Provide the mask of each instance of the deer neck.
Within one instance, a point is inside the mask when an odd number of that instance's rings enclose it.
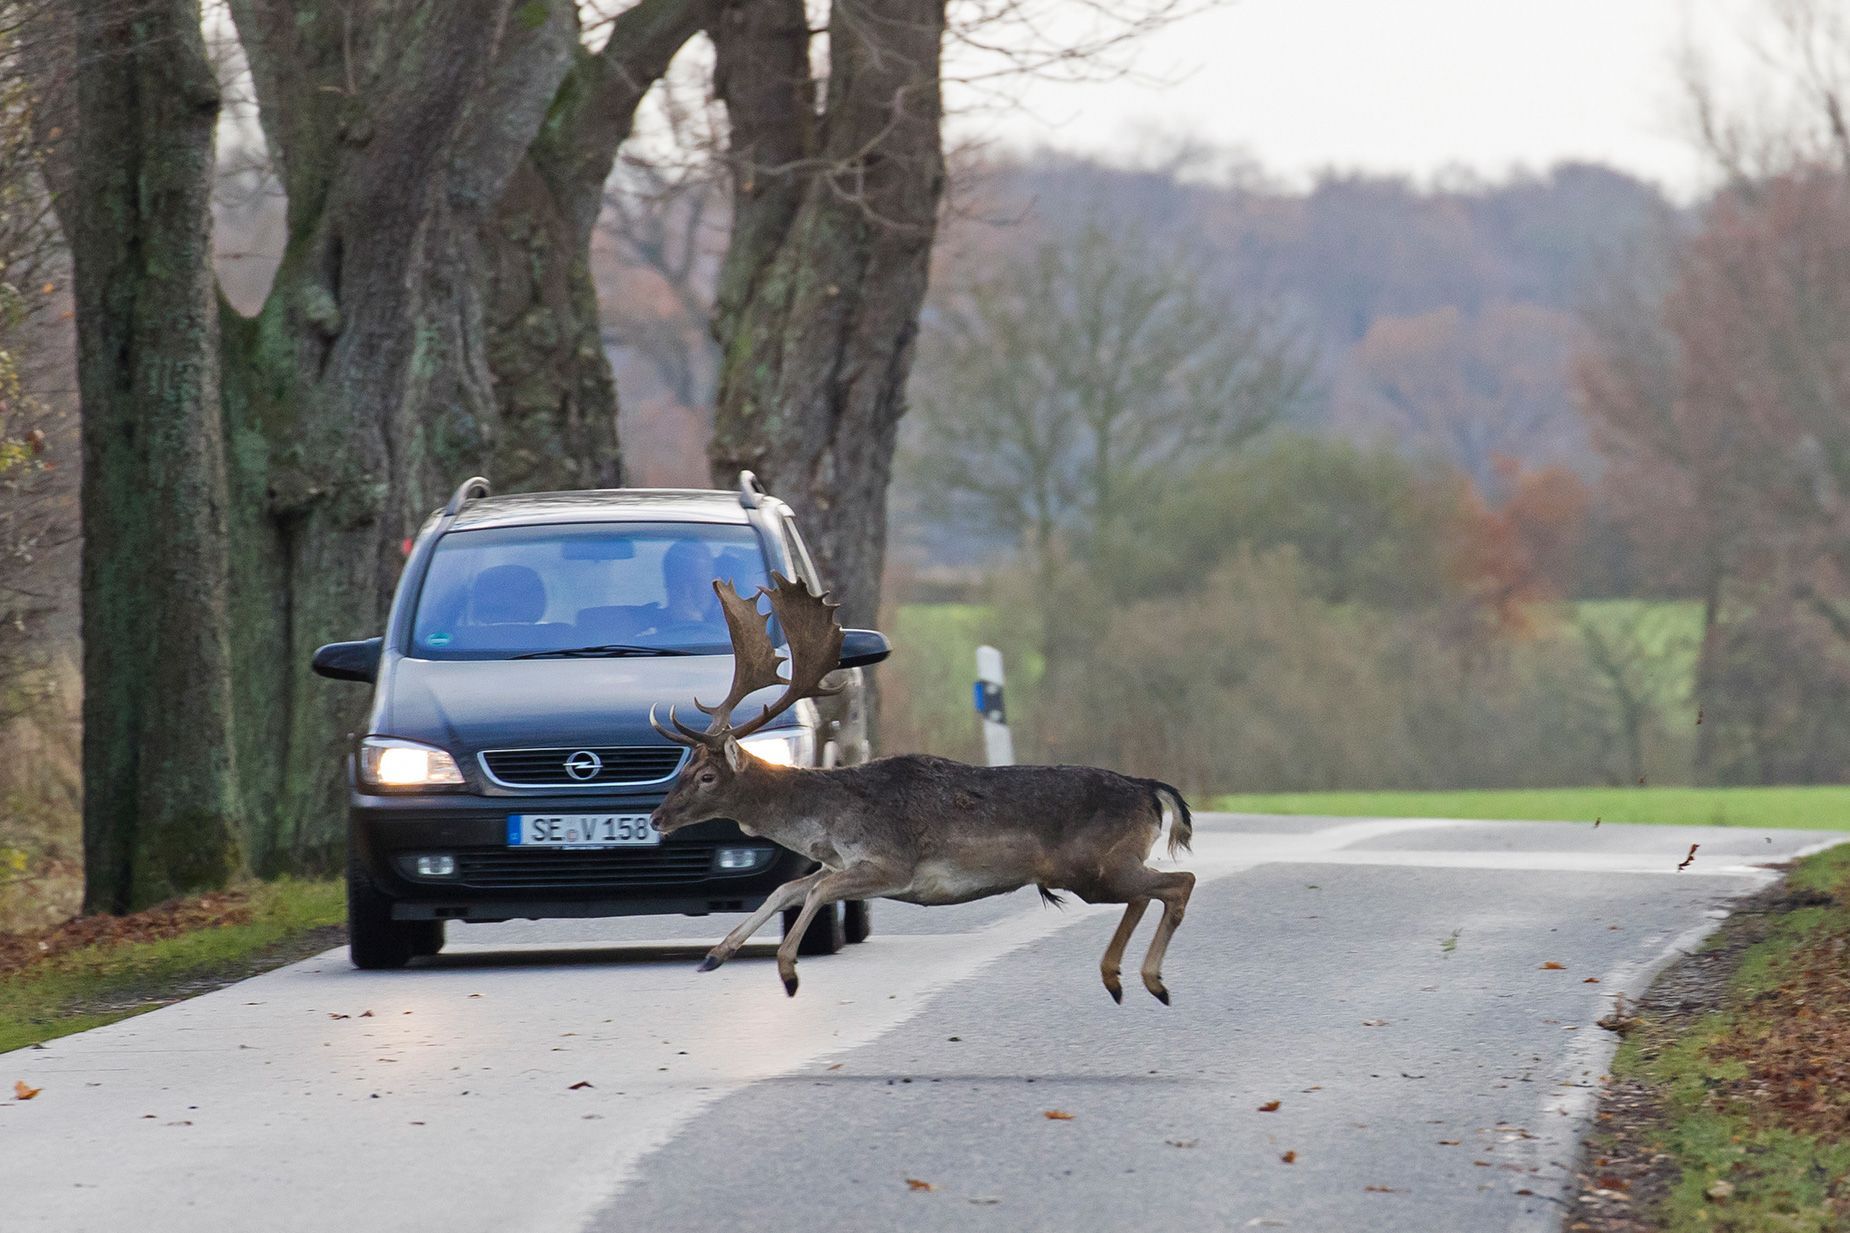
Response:
[[[832,867],[839,867],[840,856],[830,834],[828,822],[840,811],[833,807],[834,786],[827,771],[802,768],[755,766],[742,771],[736,816],[741,829],[748,835],[761,836]]]

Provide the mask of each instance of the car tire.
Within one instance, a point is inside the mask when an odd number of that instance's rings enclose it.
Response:
[[[867,901],[859,900],[844,901],[843,908],[845,940],[850,944],[863,943],[871,934],[871,906]]]
[[[798,954],[808,956],[837,954],[847,943],[841,905],[831,904],[820,910],[812,920],[798,946]],[[795,924],[801,908],[792,908],[784,912],[784,930],[786,939]]]
[[[401,968],[420,953],[435,953],[435,947],[420,951],[420,943],[427,945],[431,942],[431,926],[435,926],[437,947],[441,946],[442,922],[400,922],[391,918],[392,900],[377,890],[355,860],[350,859],[347,874],[349,956],[354,967],[364,970],[387,970]]]

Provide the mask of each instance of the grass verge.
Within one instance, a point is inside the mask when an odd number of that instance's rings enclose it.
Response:
[[[83,917],[59,927],[6,939],[0,954],[0,1053],[126,1018],[231,982],[337,944],[344,933],[345,903],[342,882],[285,879],[169,904],[125,918]]]
[[[1800,861],[1786,885],[1738,911],[1704,950],[1670,969],[1634,1014],[1617,1016],[1626,1037],[1617,1055],[1583,1171],[1582,1216],[1568,1221],[1569,1230],[1747,1233],[1823,1233],[1850,1228],[1850,844]]]
[[[1232,795],[1214,798],[1211,808],[1235,812],[1333,816],[1418,817],[1462,819],[1592,821],[1596,819],[1616,823],[1850,830],[1850,786],[1706,788],[1665,786],[1461,791],[1292,793]]]

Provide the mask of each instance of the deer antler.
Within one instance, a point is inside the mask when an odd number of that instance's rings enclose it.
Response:
[[[716,736],[730,729],[730,713],[744,698],[757,691],[784,683],[778,671],[783,661],[772,646],[765,619],[757,612],[756,599],[762,588],[750,597],[742,597],[727,583],[715,579],[713,586],[721,604],[734,652],[734,673],[732,685],[724,701],[715,707],[708,707],[695,700],[695,705],[711,718],[707,734]]]
[[[820,680],[839,666],[844,634],[834,615],[839,605],[810,592],[805,584],[772,572],[772,586],[760,590],[769,597],[773,614],[782,628],[790,650],[791,673],[783,694],[757,717],[727,731],[734,737],[743,737],[764,727],[768,722],[804,698],[827,696],[840,692],[840,687],[821,689]],[[768,637],[760,624],[756,633],[768,644]],[[730,608],[727,614],[730,626],[732,615]],[[716,715],[716,726],[723,721]],[[729,722],[729,708],[724,720]]]
[[[840,690],[820,688],[822,678],[839,666],[843,633],[833,614],[839,606],[809,592],[805,585],[772,572],[773,585],[744,598],[722,581],[714,582],[733,645],[735,665],[732,685],[724,701],[711,708],[695,700],[695,705],[711,718],[707,732],[701,733],[681,722],[671,706],[667,728],[650,713],[650,725],[667,740],[681,745],[718,744],[723,738],[748,736],[804,698],[828,696]],[[756,609],[758,594],[766,595],[789,644],[791,673],[787,681],[778,672],[785,659],[773,648],[765,618]],[[781,684],[785,692],[745,724],[734,726],[730,716],[739,703],[754,692]]]

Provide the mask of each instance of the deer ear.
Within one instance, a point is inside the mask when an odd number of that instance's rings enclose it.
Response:
[[[748,756],[744,751],[738,741],[729,736],[724,739],[723,749],[726,760],[732,772],[736,773],[740,771],[745,764]]]

